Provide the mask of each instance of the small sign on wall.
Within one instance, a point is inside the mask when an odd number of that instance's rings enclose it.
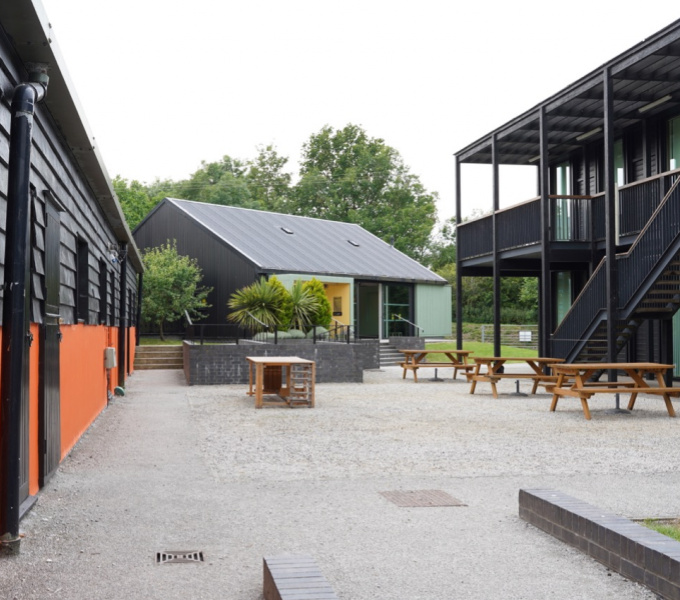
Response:
[[[532,332],[530,331],[519,331],[519,341],[522,342],[531,342],[532,340]]]

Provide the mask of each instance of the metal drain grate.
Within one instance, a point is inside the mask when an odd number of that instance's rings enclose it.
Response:
[[[434,507],[457,506],[468,506],[442,490],[415,490],[413,491],[392,491],[378,492],[384,497],[395,504],[401,507]]]
[[[156,552],[156,564],[179,563],[185,563],[204,562],[203,552],[197,551],[165,551],[165,552]]]

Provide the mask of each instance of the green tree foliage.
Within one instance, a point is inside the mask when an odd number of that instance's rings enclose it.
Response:
[[[275,212],[286,212],[291,192],[291,174],[284,170],[288,162],[288,158],[280,156],[272,144],[267,146],[258,148],[258,153],[254,160],[247,162],[248,167],[245,178],[252,199],[260,209]]]
[[[277,326],[278,327],[284,330],[288,329],[293,316],[293,306],[292,299],[289,292],[280,280],[274,275],[273,275],[268,278],[267,285],[275,288],[281,300],[276,316]]]
[[[164,325],[182,318],[186,310],[193,319],[201,319],[201,309],[211,306],[207,303],[207,298],[212,289],[199,285],[202,279],[201,270],[194,259],[178,254],[175,240],[155,248],[147,249],[143,255],[145,270],[143,282],[142,316],[143,322],[158,326],[161,339],[164,339]]]
[[[308,293],[317,299],[317,308],[309,315],[310,325],[321,326],[326,328],[330,327],[332,320],[332,309],[329,301],[327,297],[323,283],[316,278],[312,278],[311,280],[304,282],[302,288],[308,291]]]
[[[183,199],[205,202],[215,204],[249,208],[258,208],[253,200],[245,176],[248,166],[241,161],[225,155],[221,161],[208,163],[203,161],[200,168],[191,175],[190,179],[177,183],[175,189],[178,196]]]
[[[339,131],[327,126],[304,143],[300,177],[287,211],[301,215],[358,224],[416,260],[424,258],[428,251],[431,233],[436,221],[436,193],[427,193],[416,176],[410,173],[396,150],[386,145],[382,139],[369,137],[361,127],[350,124]]]
[[[131,182],[117,175],[112,181],[115,192],[120,202],[125,217],[130,229],[134,229],[152,209],[157,203],[150,194],[149,189],[141,183],[135,180]]]
[[[441,269],[445,269],[449,265],[454,265],[455,270],[456,256],[456,229],[455,218],[450,218],[442,224],[436,236],[433,240],[430,246],[430,252],[427,258],[427,263],[429,267],[437,272]]]

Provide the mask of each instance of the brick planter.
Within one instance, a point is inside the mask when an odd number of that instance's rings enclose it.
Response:
[[[519,491],[519,516],[535,526],[587,554],[627,578],[645,586],[663,598],[670,600],[680,600],[680,543],[668,537],[623,517],[610,513],[558,491],[547,489],[535,489]]]
[[[244,342],[237,344],[220,344],[200,345],[185,340],[183,347],[185,375],[188,385],[247,384],[249,375],[246,356],[296,356],[316,362],[316,379],[317,383],[336,382],[363,382],[363,370],[379,368],[379,343],[373,340],[349,344],[341,343],[313,343],[309,340],[288,340],[275,345],[255,342]]]

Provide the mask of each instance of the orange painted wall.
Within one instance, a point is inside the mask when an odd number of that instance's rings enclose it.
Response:
[[[61,325],[62,341],[60,348],[61,408],[61,459],[65,457],[78,440],[107,405],[107,387],[112,391],[118,384],[118,367],[110,370],[110,383],[107,382],[107,371],[104,366],[104,348],[108,346],[117,347],[118,328],[113,327],[78,325]],[[29,386],[29,494],[34,495],[39,492],[39,350],[39,326],[31,323],[31,329],[34,339],[29,351],[30,381]],[[128,347],[130,352],[130,364],[134,365],[135,341],[135,329],[130,329],[131,342]],[[2,339],[2,332],[0,328],[0,344]]]
[[[79,325],[61,325],[62,339],[60,350],[60,373],[61,383],[60,387],[61,415],[61,452],[62,460],[107,404],[107,381],[104,363],[104,349],[108,344],[110,327]]]

